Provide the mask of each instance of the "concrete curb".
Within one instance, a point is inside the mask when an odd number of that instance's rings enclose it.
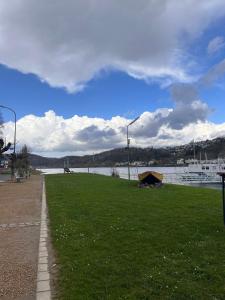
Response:
[[[38,263],[37,282],[36,299],[39,300],[51,300],[51,296],[50,277],[48,262],[48,257],[47,240],[48,236],[47,217],[46,192],[45,194],[45,181],[43,180],[42,202],[41,216],[40,231],[39,252]]]

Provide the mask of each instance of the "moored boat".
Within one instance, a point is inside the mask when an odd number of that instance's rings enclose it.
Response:
[[[182,182],[186,182],[207,183],[220,183],[221,181],[221,177],[216,173],[220,172],[224,172],[225,170],[225,161],[221,159],[217,159],[219,160],[215,160],[195,161],[194,163],[190,164],[186,167],[185,166],[184,173],[179,175]]]

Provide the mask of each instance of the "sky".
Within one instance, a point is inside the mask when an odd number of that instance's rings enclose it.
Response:
[[[182,0],[126,0],[122,1],[80,0],[44,0],[12,0],[0,2],[0,104],[14,109],[17,115],[17,150],[26,143],[33,153],[49,157],[71,155],[82,155],[96,153],[114,148],[126,146],[126,126],[136,117],[141,116],[129,129],[132,147],[160,147],[184,144],[191,142],[225,136],[225,0]],[[1,112],[5,124],[0,134],[8,141],[12,141],[14,132],[13,114],[2,107]]]

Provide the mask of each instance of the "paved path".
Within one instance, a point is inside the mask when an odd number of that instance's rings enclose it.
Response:
[[[40,229],[41,200],[42,192],[42,176],[34,176],[22,183],[0,183],[0,299],[9,300],[7,299],[32,300],[36,298],[36,288],[38,256]]]

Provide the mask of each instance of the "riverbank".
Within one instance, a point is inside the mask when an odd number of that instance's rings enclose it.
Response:
[[[52,175],[46,176],[47,197],[53,242],[57,255],[57,261],[59,269],[58,290],[61,299],[71,299],[76,296],[76,299],[150,299],[210,299],[214,298],[222,299],[224,295],[225,261],[225,255],[224,251],[225,243],[220,191],[172,185],[166,185],[159,189],[138,189],[135,181],[131,182],[104,176],[88,174],[69,174],[65,175]]]

